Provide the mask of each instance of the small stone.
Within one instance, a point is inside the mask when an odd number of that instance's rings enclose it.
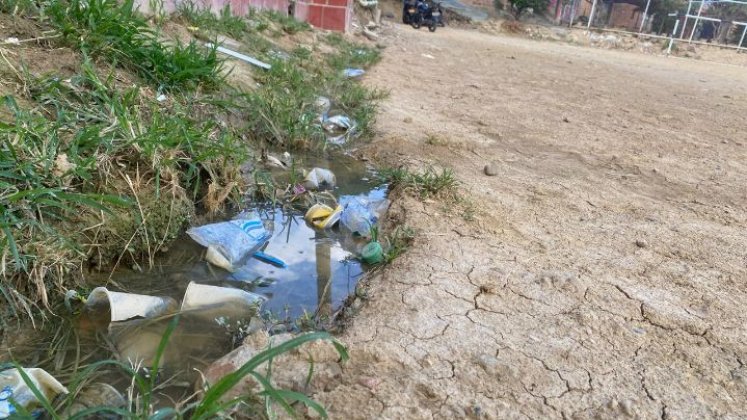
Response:
[[[379,378],[372,377],[366,376],[362,376],[358,379],[358,383],[372,391],[374,391],[377,386],[381,381]]]
[[[630,417],[634,417],[634,406],[633,402],[629,399],[626,399],[622,401],[621,406],[622,412],[626,415]]]
[[[413,119],[410,117],[405,117],[403,121],[408,124],[413,122]]]
[[[490,164],[485,165],[484,170],[485,175],[490,176],[494,176],[498,175],[498,165],[494,162],[488,163]]]
[[[350,307],[351,307],[352,310],[356,312],[360,310],[363,304],[363,303],[362,299],[358,298],[356,298],[352,303]]]
[[[570,123],[570,121],[567,117],[563,117],[563,122],[568,123]]]
[[[639,239],[634,243],[640,248],[645,248],[648,246],[647,242],[643,239]]]
[[[494,372],[498,364],[498,360],[493,356],[489,354],[484,354],[484,353],[477,356],[477,362],[485,371],[489,373]]]

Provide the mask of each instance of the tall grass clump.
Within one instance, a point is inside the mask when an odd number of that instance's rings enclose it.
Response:
[[[405,168],[390,168],[384,169],[379,172],[379,176],[384,181],[389,183],[391,188],[400,187],[417,193],[422,197],[432,196],[454,191],[459,184],[452,170],[447,168],[442,168],[440,171],[432,167],[428,167],[423,171],[412,171]]]
[[[328,56],[328,62],[333,69],[340,70],[350,67],[358,67],[367,68],[377,63],[381,58],[379,50],[352,42],[346,39],[341,34],[333,33],[326,36],[325,40],[328,44],[338,49],[338,53]]]
[[[306,22],[298,21],[293,17],[275,10],[262,11],[261,15],[273,22],[277,23],[284,32],[290,35],[293,35],[302,32],[311,30],[311,26]]]
[[[4,0],[0,2],[0,12],[8,14],[15,16],[24,15],[30,15],[35,14],[39,11],[39,6],[36,1],[32,0]]]
[[[193,41],[185,45],[178,42],[168,45],[159,39],[158,33],[149,27],[148,23],[135,9],[134,0],[59,0],[50,2],[46,9],[52,23],[61,34],[67,43],[89,55],[102,58],[132,72],[162,91],[177,90],[192,90],[199,87],[210,89],[218,87],[222,81],[221,69],[223,63],[218,57],[215,48],[206,48]]]
[[[143,369],[138,369],[132,365],[116,360],[104,360],[92,363],[75,373],[67,386],[70,393],[51,402],[17,364],[8,367],[18,368],[25,383],[38,399],[48,418],[63,419],[108,418],[113,415],[122,419],[180,419],[205,420],[219,418],[233,418],[237,413],[250,418],[276,418],[278,408],[291,417],[298,417],[294,403],[301,403],[322,418],[328,417],[324,407],[304,394],[273,386],[271,365],[274,359],[294,350],[306,343],[319,340],[327,341],[332,344],[343,362],[350,358],[344,345],[325,332],[306,333],[273,347],[263,349],[238,369],[183,401],[162,401],[157,399],[158,390],[163,384],[159,382],[158,372],[162,370],[162,361],[171,336],[176,328],[179,319],[176,315],[169,324],[162,337],[153,360],[153,365]],[[99,406],[75,412],[72,408],[81,389],[105,369],[108,376],[119,373],[129,379],[130,386],[127,392],[127,404],[123,407]],[[246,394],[232,399],[226,398],[230,390],[246,378],[252,378],[259,386],[260,391],[256,394]],[[313,360],[310,360],[309,380],[313,374]],[[22,407],[16,406],[20,414],[27,410]]]
[[[211,31],[223,34],[239,39],[248,31],[248,27],[247,23],[242,17],[234,16],[228,4],[217,14],[213,13],[211,10],[197,5],[192,1],[185,1],[178,4],[177,9],[177,19],[182,20],[191,25],[207,31]]]
[[[238,167],[248,155],[238,138],[216,121],[209,119],[199,121],[192,119],[193,109],[185,104],[164,105],[147,96],[137,87],[119,88],[112,73],[102,78],[90,60],[82,64],[82,73],[66,81],[51,77],[37,79],[27,74],[30,98],[39,106],[24,110],[9,96],[4,101],[13,121],[0,123],[0,298],[8,315],[16,315],[20,310],[31,315],[32,302],[48,303],[48,288],[65,288],[63,279],[76,278],[85,265],[101,268],[121,263],[136,264],[144,259],[147,263],[174,239],[187,219],[194,211],[194,201],[201,199],[204,185],[213,184],[240,188]]]

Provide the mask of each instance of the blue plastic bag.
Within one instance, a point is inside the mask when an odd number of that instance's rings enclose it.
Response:
[[[271,233],[267,231],[258,215],[250,214],[241,218],[224,222],[206,225],[189,229],[186,233],[198,243],[208,248],[208,259],[215,264],[231,271],[256,251],[270,239]],[[220,261],[220,256],[226,261]]]

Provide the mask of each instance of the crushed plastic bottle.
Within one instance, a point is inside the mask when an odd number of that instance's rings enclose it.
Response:
[[[379,219],[389,206],[389,200],[385,199],[380,199],[372,200],[370,196],[363,195],[357,196],[340,197],[340,202],[343,208],[340,221],[347,229],[354,233],[364,237],[370,237],[372,228],[377,225]]]
[[[347,68],[343,70],[343,76],[347,78],[356,78],[361,76],[365,74],[365,70],[358,68]]]

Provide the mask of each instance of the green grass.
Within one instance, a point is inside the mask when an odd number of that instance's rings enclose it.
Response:
[[[410,226],[397,226],[393,231],[388,233],[382,239],[378,225],[371,228],[371,240],[380,242],[383,250],[383,260],[381,265],[387,265],[392,263],[397,258],[403,254],[410,246],[415,237],[415,232]]]
[[[0,4],[0,12],[17,16],[32,15],[38,13],[39,9],[39,6],[36,1],[32,0],[3,0]]]
[[[48,400],[42,392],[17,364],[10,366],[19,369],[23,380],[39,401],[49,419],[82,419],[113,414],[123,419],[172,419],[189,418],[193,420],[204,420],[224,417],[235,407],[241,405],[241,411],[256,418],[275,418],[273,406],[280,407],[289,417],[297,417],[296,409],[292,405],[297,402],[303,404],[323,418],[328,418],[325,408],[302,393],[275,387],[272,383],[272,371],[271,366],[273,359],[298,348],[305,343],[319,340],[328,341],[334,346],[342,362],[349,359],[346,347],[326,332],[302,334],[277,346],[263,349],[238,369],[210,385],[199,395],[183,401],[174,401],[170,404],[154,400],[159,386],[158,375],[151,373],[160,371],[162,357],[179,320],[178,314],[170,322],[160,342],[152,365],[146,370],[137,369],[129,364],[114,360],[104,360],[92,363],[72,375],[66,385],[70,393],[53,401]],[[114,369],[127,376],[131,385],[126,393],[128,404],[124,407],[93,407],[77,413],[70,413],[69,410],[81,389],[104,369]],[[252,378],[262,387],[258,395],[244,395],[227,401],[226,394],[248,376]],[[313,375],[313,359],[311,362],[308,379]],[[28,412],[22,407],[16,406],[21,414]],[[264,374],[259,370],[264,366],[268,366]],[[110,371],[106,375],[110,377],[115,373]]]
[[[338,53],[328,56],[328,63],[334,69],[340,70],[351,67],[356,68],[360,67],[367,68],[377,63],[381,58],[379,50],[349,41],[339,34],[333,33],[324,38],[326,43],[338,49]]]
[[[56,42],[74,48],[83,58],[80,74],[71,77],[33,76],[20,65],[17,82],[24,100],[6,98],[0,126],[0,287],[0,321],[26,313],[30,317],[71,285],[85,268],[106,269],[123,265],[137,268],[151,263],[155,254],[169,245],[200,204],[210,207],[206,186],[234,188],[229,197],[238,198],[247,186],[236,168],[248,158],[250,145],[290,150],[326,148],[326,136],[320,125],[316,101],[321,95],[331,99],[334,112],[347,114],[357,122],[356,140],[370,136],[378,101],[386,95],[343,77],[341,70],[349,66],[366,67],[378,61],[378,52],[333,35],[325,38],[340,51],[320,58],[318,51],[297,47],[287,60],[272,60],[272,71],[253,69],[253,76],[260,86],[245,93],[227,88],[216,51],[195,44],[163,43],[161,34],[133,7],[133,0],[9,0],[0,4],[3,11],[32,14],[39,25],[58,30],[60,37]],[[256,12],[247,20],[231,16],[227,8],[218,16],[184,5],[181,11],[185,19],[235,35],[265,61],[277,46],[258,32],[264,23],[292,34],[309,28],[279,13]],[[277,200],[275,183],[257,173],[255,196]],[[168,94],[165,103],[154,100],[161,93]]]
[[[215,32],[230,36],[236,39],[240,39],[243,35],[249,31],[247,21],[241,17],[235,16],[231,13],[230,5],[226,5],[217,15],[208,9],[197,6],[193,1],[186,1],[179,4],[177,8],[177,19],[181,19],[191,25],[204,30]]]
[[[284,32],[291,35],[311,30],[311,27],[308,23],[299,21],[292,17],[287,15],[287,14],[272,10],[262,12],[262,16],[273,22],[277,23]]]
[[[392,168],[384,169],[379,172],[379,176],[392,187],[400,186],[408,190],[416,192],[422,197],[433,196],[448,192],[453,192],[459,184],[452,170],[447,168],[439,170],[430,167],[423,171],[414,172],[404,168]]]
[[[54,77],[36,78],[26,73],[24,82],[29,88],[29,98],[40,106],[29,109],[20,108],[12,97],[5,97],[5,106],[12,115],[12,122],[0,122],[0,244],[0,299],[9,304],[2,306],[9,316],[34,312],[26,300],[47,302],[49,289],[59,287],[62,279],[82,269],[84,261],[94,258],[104,266],[120,263],[124,259],[129,263],[148,262],[179,233],[181,227],[194,210],[194,201],[199,199],[204,185],[209,181],[226,185],[239,177],[236,169],[247,157],[247,149],[241,146],[239,138],[212,119],[193,120],[195,103],[177,102],[171,106],[159,104],[136,87],[119,88],[112,73],[103,78],[88,59],[81,65],[82,73],[66,81]]]
[[[215,48],[206,48],[193,41],[186,45],[179,43],[168,45],[159,39],[159,34],[150,27],[145,19],[135,10],[133,0],[125,0],[120,3],[116,0],[57,0],[49,3],[45,10],[50,17],[51,23],[62,35],[66,43],[95,58],[103,58],[135,74],[161,91],[182,90],[193,90],[197,88],[214,89],[220,86],[223,81],[221,74],[222,62],[218,57]]]
[[[344,113],[356,121],[358,138],[368,138],[372,133],[372,127],[375,120],[378,102],[387,95],[384,91],[368,88],[357,81],[345,78],[342,73],[346,59],[336,57],[347,52],[329,55],[324,63],[314,61],[310,52],[304,49],[296,49],[288,60],[273,60],[271,70],[256,75],[261,87],[245,94],[247,121],[247,131],[252,133],[255,139],[270,145],[283,147],[287,150],[310,149],[325,146],[325,134],[319,122],[320,111],[315,104],[320,96],[328,97],[332,101],[334,111]],[[332,62],[338,63],[333,67]]]

